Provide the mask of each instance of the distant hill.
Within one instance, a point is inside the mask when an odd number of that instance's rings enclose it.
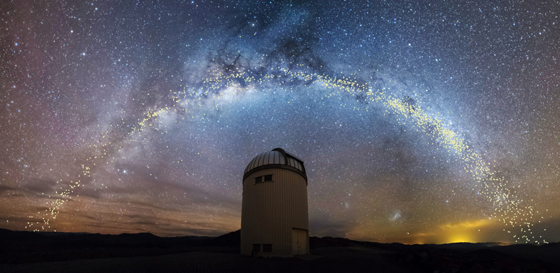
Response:
[[[31,232],[0,229],[0,264],[16,264],[93,259],[137,257],[144,256],[157,256],[182,253],[220,253],[238,256],[240,244],[240,229],[217,237],[184,236],[180,237],[159,237],[149,233],[110,235],[79,233]],[[395,267],[402,263],[411,266],[407,268],[422,268],[430,272],[435,270],[448,268],[452,271],[470,265],[486,268],[495,268],[502,269],[514,264],[514,268],[519,268],[530,271],[551,268],[560,268],[560,243],[554,243],[542,246],[528,245],[520,245],[500,246],[496,243],[466,243],[435,245],[406,245],[397,243],[387,244],[358,241],[343,238],[329,237],[310,237],[311,254],[322,259],[338,261],[351,261],[362,263],[376,257]]]
[[[211,241],[212,244],[217,246],[236,247],[238,250],[240,246],[241,233],[240,229],[236,231],[232,232],[213,238]]]
[[[206,246],[220,246],[219,241],[214,244],[215,237],[184,236],[180,237],[159,237],[149,233],[111,235],[82,233],[42,232],[12,231],[0,228],[0,263],[21,263],[64,260],[115,257],[148,256],[187,252]]]

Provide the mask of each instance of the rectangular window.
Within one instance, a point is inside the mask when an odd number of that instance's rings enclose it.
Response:
[[[263,252],[272,252],[272,244],[263,244]]]
[[[261,245],[259,244],[253,244],[253,252],[260,252],[261,250]]]
[[[265,182],[272,182],[272,175],[266,175],[264,176],[260,176],[255,178],[255,184]]]

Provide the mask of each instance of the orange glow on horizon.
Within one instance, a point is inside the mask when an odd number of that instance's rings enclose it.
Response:
[[[468,221],[457,223],[450,223],[443,225],[439,226],[444,232],[440,235],[445,238],[444,243],[474,243],[481,242],[477,233],[480,232],[480,228],[491,225],[492,221],[488,219],[480,219],[482,220]]]

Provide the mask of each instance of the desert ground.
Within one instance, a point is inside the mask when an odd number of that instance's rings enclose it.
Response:
[[[355,241],[342,238],[322,237],[310,237],[310,255],[297,256],[293,258],[257,258],[241,256],[239,252],[239,231],[230,233],[217,237],[158,237],[151,234],[129,234],[113,235],[62,233],[36,233],[4,230],[0,230],[0,272],[233,272],[414,272],[560,272],[560,244],[556,243],[542,246],[530,245],[516,245],[504,246],[496,243],[476,244],[464,243],[441,245],[405,245],[396,243],[388,244]]]

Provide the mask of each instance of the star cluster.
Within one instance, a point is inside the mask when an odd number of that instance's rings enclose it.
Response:
[[[304,160],[308,176],[310,234],[316,236],[338,236],[361,240],[410,243],[493,242],[539,244],[560,240],[560,171],[560,85],[560,22],[557,2],[532,3],[471,1],[197,1],[94,1],[90,2],[36,1],[1,3],[0,140],[0,227],[15,230],[107,233],[150,232],[160,236],[219,235],[240,228],[243,169],[257,154],[280,147]]]

